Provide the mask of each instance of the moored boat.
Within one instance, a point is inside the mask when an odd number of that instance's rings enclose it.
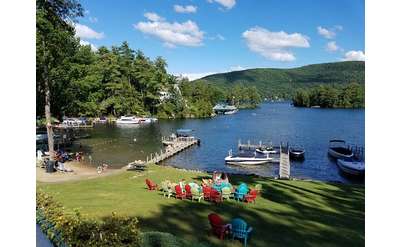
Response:
[[[131,116],[121,116],[120,118],[116,120],[116,123],[119,124],[139,124],[140,120],[141,119]]]
[[[352,152],[351,148],[347,147],[345,141],[343,140],[330,140],[329,148],[328,150],[328,154],[332,157],[338,159],[345,159],[352,158],[354,155],[353,150]]]
[[[264,164],[270,162],[274,162],[274,159],[267,154],[266,156],[258,157],[257,156],[255,152],[253,156],[245,156],[241,155],[235,156],[233,155],[231,149],[227,157],[225,157],[225,163],[233,165],[259,165]]]
[[[360,160],[360,161],[355,160],[351,158],[346,158],[348,159],[339,159],[337,160],[337,164],[340,170],[345,173],[350,175],[361,176],[365,174],[365,162]]]
[[[297,159],[299,160],[304,159],[305,151],[305,149],[303,148],[297,147],[295,148],[290,148],[289,150],[289,154],[291,159]]]

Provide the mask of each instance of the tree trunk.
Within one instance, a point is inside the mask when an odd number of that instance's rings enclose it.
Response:
[[[45,42],[43,40],[43,53],[45,60],[44,58],[43,77],[44,82],[45,102],[45,110],[46,124],[48,139],[48,145],[50,157],[50,160],[54,160],[55,156],[54,149],[54,144],[53,131],[51,122],[50,99],[50,90],[49,81],[48,70],[48,66],[46,63],[46,51]]]

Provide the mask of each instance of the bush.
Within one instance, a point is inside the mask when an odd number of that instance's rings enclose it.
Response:
[[[161,232],[146,232],[142,234],[142,247],[207,247],[207,246],[200,243],[195,243],[191,242],[189,243],[169,233]]]
[[[55,202],[51,196],[39,190],[36,195],[36,202],[37,222],[55,246],[72,246],[76,247],[83,246],[140,246],[141,241],[138,226],[138,220],[133,217],[122,217],[118,216],[114,213],[110,216],[103,218],[100,222],[90,219],[82,217],[78,210],[71,214],[66,213],[65,210],[59,203]]]

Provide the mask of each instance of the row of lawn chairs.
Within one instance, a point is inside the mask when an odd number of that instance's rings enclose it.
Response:
[[[192,187],[187,183],[183,188],[179,185],[169,186],[168,181],[161,182],[161,190],[164,196],[169,198],[173,196],[177,199],[187,199],[196,200],[200,202],[201,199],[217,203],[223,202],[223,200],[227,200],[234,199],[238,201],[250,202],[255,203],[257,196],[261,191],[262,187],[261,184],[257,184],[253,189],[249,189],[245,183],[241,183],[236,189],[232,187],[224,187],[219,191],[209,186],[202,186],[201,190]],[[146,179],[146,183],[149,190],[158,190],[158,185],[149,179]]]
[[[234,219],[229,223],[227,225],[219,215],[215,213],[212,213],[208,215],[208,219],[211,226],[211,232],[223,241],[224,237],[229,236],[233,239],[238,239],[243,240],[244,246],[246,247],[249,236],[253,229],[242,219],[240,218],[236,218]]]

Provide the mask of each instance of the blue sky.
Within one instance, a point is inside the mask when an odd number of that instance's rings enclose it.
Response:
[[[182,74],[194,78],[211,73],[259,67],[272,67],[281,68],[296,67],[309,64],[347,60],[364,60],[365,27],[364,16],[364,1],[356,0],[338,0],[334,1],[318,0],[186,0],[120,0],[116,1],[100,0],[85,0],[81,2],[86,11],[85,15],[76,26],[77,34],[85,44],[91,44],[95,47],[118,45],[127,40],[133,49],[140,49],[151,58],[162,56],[167,60],[169,72],[177,75]]]

